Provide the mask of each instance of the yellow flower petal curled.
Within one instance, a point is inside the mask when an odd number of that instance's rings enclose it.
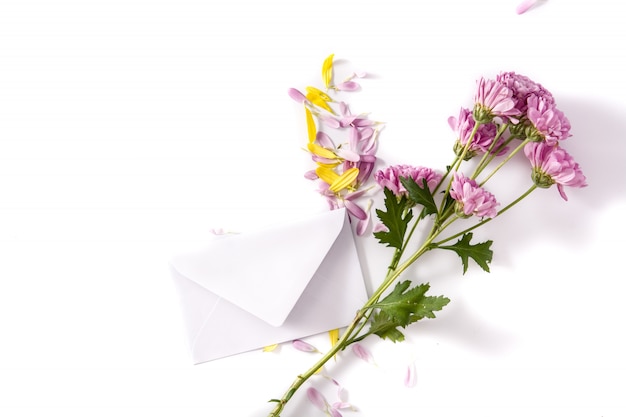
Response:
[[[307,146],[308,150],[312,153],[323,158],[330,159],[337,159],[337,155],[333,152],[325,148],[314,143],[308,143]]]
[[[359,173],[359,169],[355,167],[350,169],[346,171],[334,181],[330,185],[329,190],[332,192],[338,192],[346,188],[352,184],[356,179]]]
[[[330,107],[324,99],[314,93],[309,93],[305,96],[310,102],[319,107],[327,111],[332,114],[335,114],[331,107]]]
[[[329,88],[330,84],[331,84],[333,75],[333,64],[334,54],[330,54],[324,61],[322,67],[322,79],[326,88]]]
[[[315,171],[319,178],[330,185],[331,184],[336,181],[339,177],[339,175],[331,169],[326,167],[320,166],[315,170]]]
[[[308,108],[305,108],[306,120],[307,126],[307,130],[309,142],[310,143],[314,142],[316,137],[317,132],[316,131],[316,127],[312,114]]]
[[[280,344],[272,344],[274,345],[270,345],[263,348],[263,352],[271,352],[275,350],[279,345]]]

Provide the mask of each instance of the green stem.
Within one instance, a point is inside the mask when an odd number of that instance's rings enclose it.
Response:
[[[275,407],[267,417],[279,417],[285,406],[298,389],[333,357],[339,352],[352,343],[358,340],[359,333],[363,328],[371,313],[371,308],[395,280],[413,263],[422,255],[430,249],[430,245],[432,241],[439,233],[435,233],[430,236],[414,254],[394,270],[389,270],[386,278],[374,293],[357,313],[355,317],[337,343],[325,354],[307,371],[296,378],[280,400],[273,400],[277,403]],[[352,336],[358,328],[357,332],[353,338]]]
[[[525,139],[499,164],[494,169],[480,184],[480,186],[482,186],[501,168],[516,154],[528,143],[530,142],[530,139]]]
[[[433,243],[433,246],[440,246],[440,245],[463,235],[481,226],[502,215],[508,210],[528,196],[528,195],[538,187],[534,183],[529,189],[516,199],[498,212],[496,216],[492,218],[485,219],[466,229],[453,235],[446,238],[440,241]]]
[[[508,123],[505,123],[500,126],[488,150],[482,157],[478,164],[474,173],[471,178],[474,179],[485,169],[494,158],[497,154],[506,144],[500,147],[496,151],[495,147],[498,141],[502,135],[508,127]]]

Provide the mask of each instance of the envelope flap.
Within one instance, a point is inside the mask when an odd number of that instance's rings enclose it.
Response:
[[[233,235],[218,239],[199,252],[177,256],[172,261],[172,265],[180,274],[204,287],[212,292],[274,326],[282,325],[319,267],[339,235],[346,226],[350,232],[345,209],[340,209],[323,213],[298,222],[280,225],[270,229],[238,235]]]

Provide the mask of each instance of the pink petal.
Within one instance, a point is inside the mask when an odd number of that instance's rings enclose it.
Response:
[[[315,170],[312,170],[305,172],[304,177],[307,179],[311,180],[315,180],[319,178]]]
[[[307,101],[306,97],[301,92],[294,88],[290,88],[288,91],[288,95],[295,101],[301,103],[303,103]]]
[[[355,127],[351,127],[349,128],[348,137],[348,141],[350,148],[354,150],[358,150],[358,144],[361,138],[361,135],[359,130]]]
[[[325,133],[320,131],[321,132],[317,132],[315,141],[321,146],[326,148],[333,149],[335,148],[335,146],[331,139],[329,135]]]
[[[331,408],[327,411],[330,413],[331,417],[343,417],[341,413],[336,409],[335,408]]]
[[[323,395],[316,389],[312,387],[311,387],[307,389],[307,396],[310,402],[318,408],[323,411],[326,411],[327,407],[327,402]]]
[[[299,339],[297,339],[292,341],[292,344],[295,349],[305,352],[319,352],[319,350],[310,344]]]
[[[355,217],[360,220],[364,220],[367,219],[367,213],[360,207],[355,203],[349,200],[344,200],[344,204],[347,210]]]
[[[352,345],[352,350],[355,355],[361,359],[369,363],[373,363],[373,358],[368,350],[360,344],[356,343],[357,344]]]
[[[340,127],[340,122],[336,119],[330,116],[323,114],[319,116],[321,121],[327,126],[335,129]]]
[[[336,153],[345,160],[352,162],[359,162],[361,159],[359,154],[349,149],[345,148],[339,148]]]
[[[407,368],[406,375],[405,373],[404,385],[407,387],[411,388],[415,386],[417,381],[416,374],[416,370],[415,363],[411,363]]]
[[[347,81],[336,85],[337,89],[343,91],[354,91],[359,89],[360,85],[357,83],[353,81]]]
[[[522,14],[529,10],[537,1],[538,0],[525,0],[517,6],[516,10],[517,14]]]

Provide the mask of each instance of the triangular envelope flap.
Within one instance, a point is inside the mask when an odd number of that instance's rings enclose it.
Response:
[[[284,322],[342,230],[347,220],[345,209],[339,209],[320,214],[298,222],[280,225],[260,231],[225,237],[215,241],[202,251],[178,256],[172,260],[172,266],[182,275],[221,297],[274,326],[280,326]]]

